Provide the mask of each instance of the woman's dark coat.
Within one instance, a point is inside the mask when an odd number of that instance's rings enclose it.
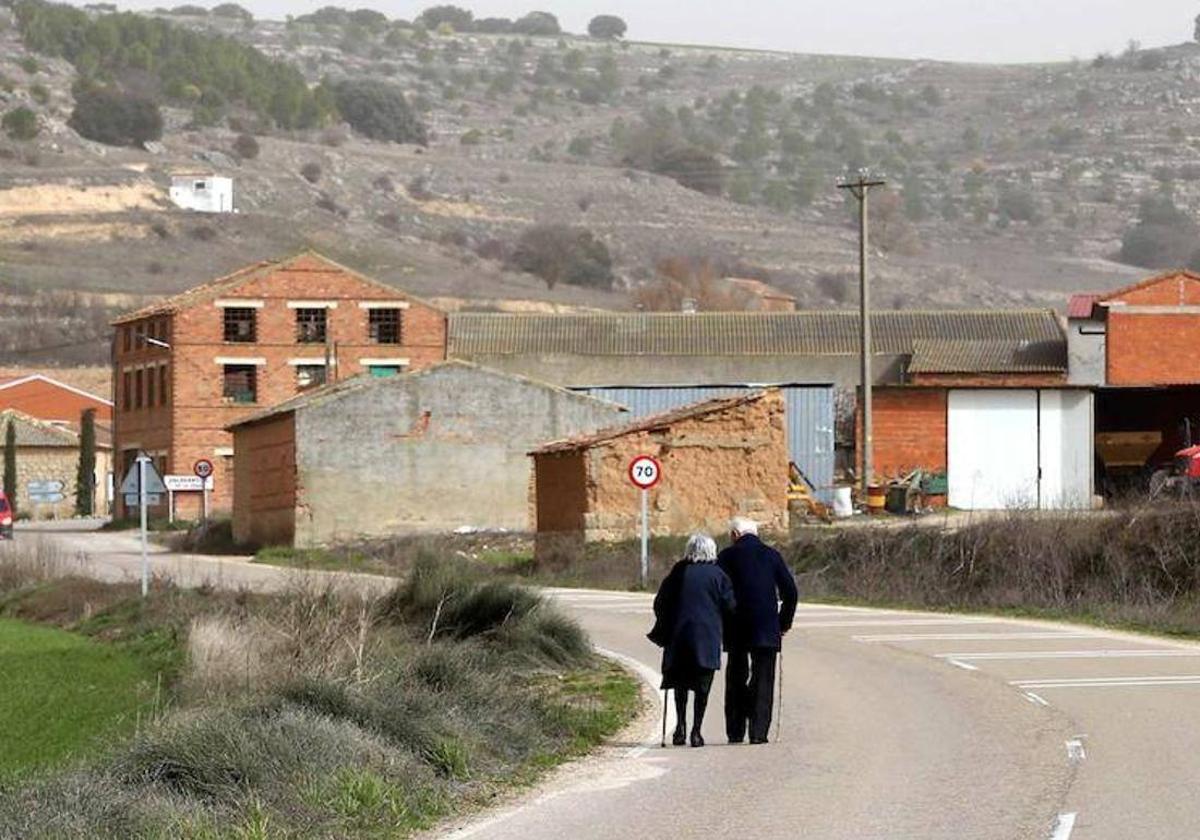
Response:
[[[732,583],[738,606],[732,620],[726,625],[725,650],[767,649],[776,650],[781,649],[781,636],[791,628],[798,601],[798,590],[793,576],[778,552],[753,535],[744,535],[720,553],[717,564],[725,571]]]
[[[662,583],[654,602],[656,623],[648,638],[664,649],[663,674],[679,670],[700,670],[715,671],[720,669],[723,618],[733,613],[735,603],[731,581],[714,563],[678,562]]]

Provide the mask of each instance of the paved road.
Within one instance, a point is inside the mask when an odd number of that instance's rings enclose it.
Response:
[[[658,748],[658,715],[647,715],[636,737],[556,775],[547,786],[502,810],[450,830],[449,836],[512,839],[799,837],[831,840],[977,838],[991,840],[1189,840],[1200,836],[1200,801],[1191,790],[1200,774],[1200,646],[1054,624],[803,604],[785,646],[782,736],[763,747],[723,745],[719,685],[705,726],[708,748]],[[552,595],[584,624],[598,644],[654,680],[658,652],[642,636],[650,624],[649,598],[638,594],[555,590]],[[154,569],[184,584],[277,589],[293,584],[298,573],[236,561],[159,553],[152,558]],[[136,578],[140,560],[132,535],[67,532],[42,536],[62,548],[79,570],[107,579]],[[378,592],[390,582],[366,575],[321,577],[354,588]]]

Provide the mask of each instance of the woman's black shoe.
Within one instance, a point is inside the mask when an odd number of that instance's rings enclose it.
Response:
[[[690,743],[692,747],[703,747],[705,743],[704,739],[699,731],[692,731],[690,738]]]
[[[683,746],[686,742],[686,736],[685,731],[681,728],[674,730],[672,741],[673,745],[678,746]]]

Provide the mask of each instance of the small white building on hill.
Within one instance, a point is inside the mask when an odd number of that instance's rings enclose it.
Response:
[[[198,173],[180,173],[172,176],[172,181],[169,193],[171,201],[177,206],[183,209],[207,213],[234,213],[234,204],[233,179],[212,174]]]

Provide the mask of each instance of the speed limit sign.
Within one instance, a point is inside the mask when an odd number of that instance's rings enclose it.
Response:
[[[630,462],[629,469],[629,476],[632,483],[640,489],[647,490],[658,484],[662,477],[662,470],[660,462],[654,457],[647,455],[639,455]]]
[[[206,479],[212,476],[214,472],[214,465],[210,460],[204,459],[200,459],[195,462],[194,467],[194,473],[198,478]]]

